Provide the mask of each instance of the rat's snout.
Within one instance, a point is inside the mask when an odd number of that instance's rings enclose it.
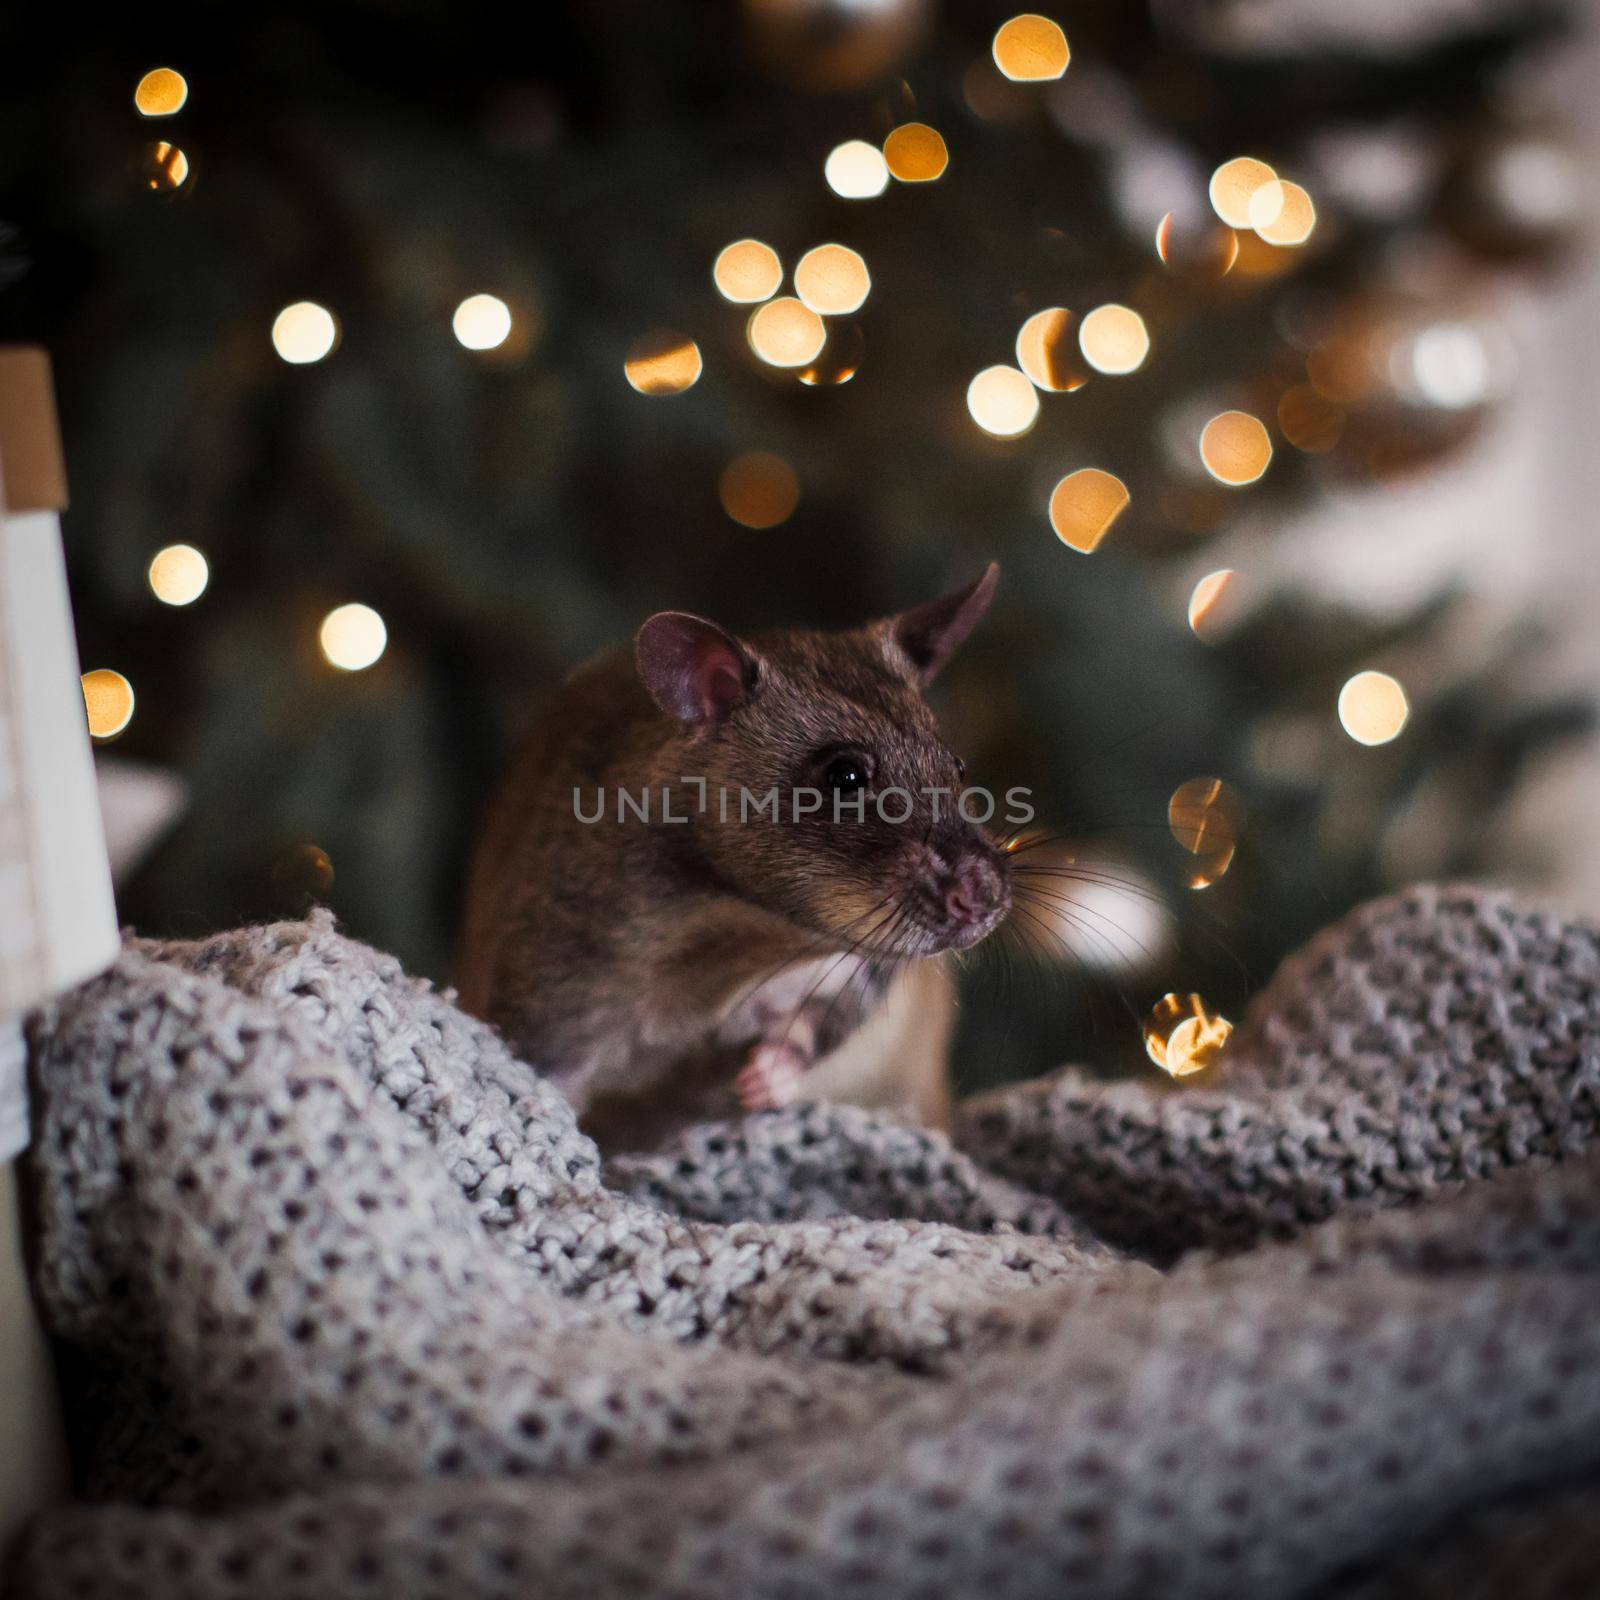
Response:
[[[976,943],[993,931],[1009,909],[1010,890],[1003,862],[989,841],[975,831],[958,838],[947,836],[922,853],[922,899],[930,929],[942,947],[965,948]]]
[[[968,857],[960,862],[949,876],[944,891],[944,902],[947,919],[956,924],[972,924],[980,921],[994,910],[1001,897],[1002,887],[998,871],[990,862],[981,857]]]

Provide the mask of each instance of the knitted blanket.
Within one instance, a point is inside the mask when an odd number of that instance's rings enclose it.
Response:
[[[1360,911],[1287,964],[1250,1010],[1218,1067],[1191,1083],[1096,1082],[1073,1071],[969,1105],[953,1141],[855,1110],[805,1105],[687,1134],[669,1151],[602,1164],[560,1096],[477,1022],[321,917],[187,944],[142,944],[34,1023],[36,1283],[65,1364],[81,1479],[78,1502],[36,1520],[9,1576],[24,1597],[263,1597],[964,1596],[1547,1596],[1600,1589],[1600,1154],[1600,934],[1476,890],[1419,890]]]

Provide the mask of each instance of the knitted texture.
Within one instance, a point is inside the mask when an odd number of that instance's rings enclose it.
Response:
[[[847,1108],[807,1106],[687,1133],[671,1149],[602,1166],[562,1098],[482,1026],[320,917],[190,944],[131,944],[117,967],[35,1022],[37,1291],[68,1361],[84,1502],[36,1520],[11,1576],[31,1596],[925,1596],[1542,1594],[1600,1588],[1600,1155],[1600,936],[1479,891],[1420,891],[1363,910],[1284,966],[1202,1085],[1098,1084],[1072,1072],[974,1104],[952,1142]]]

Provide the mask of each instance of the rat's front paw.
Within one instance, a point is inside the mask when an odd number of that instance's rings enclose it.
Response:
[[[740,1105],[747,1111],[774,1109],[788,1104],[797,1098],[802,1078],[808,1064],[805,1054],[791,1042],[760,1042],[752,1050],[734,1085]]]

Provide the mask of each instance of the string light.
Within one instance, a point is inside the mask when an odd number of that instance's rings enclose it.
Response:
[[[1232,1031],[1232,1024],[1224,1017],[1207,1009],[1200,995],[1169,993],[1157,1003],[1144,1027],[1144,1037],[1147,1053],[1154,1064],[1174,1077],[1188,1076],[1212,1065],[1221,1053]]]
[[[692,339],[671,330],[656,330],[642,336],[630,346],[625,359],[625,374],[630,385],[641,394],[654,396],[679,394],[692,387],[702,374],[703,364],[699,347]]]
[[[1245,412],[1230,409],[1212,418],[1202,430],[1199,445],[1201,459],[1207,471],[1219,482],[1230,487],[1246,486],[1260,479],[1271,462],[1273,451],[1267,430],[1261,420]]]
[[[1316,210],[1310,195],[1301,185],[1280,180],[1277,185],[1280,199],[1275,215],[1268,221],[1255,221],[1257,199],[1266,189],[1260,190],[1251,197],[1250,206],[1253,228],[1266,243],[1281,247],[1298,247],[1308,240],[1316,225]]]
[[[387,644],[387,628],[381,616],[369,606],[357,602],[339,606],[327,614],[320,625],[318,638],[322,653],[329,664],[344,671],[354,672],[370,668],[383,654]]]
[[[513,320],[511,310],[505,302],[493,294],[481,293],[467,297],[457,306],[452,319],[452,330],[459,343],[469,350],[482,351],[494,349],[504,344],[512,330]]]
[[[869,295],[871,280],[865,261],[856,251],[840,244],[824,244],[807,251],[795,267],[794,284],[797,295],[806,307],[819,314],[832,315],[849,314],[859,309]]]
[[[894,178],[904,183],[919,183],[937,181],[948,168],[948,151],[944,139],[936,129],[924,123],[912,122],[896,127],[884,141],[883,154],[888,169]]]
[[[826,328],[819,315],[797,298],[787,296],[774,299],[759,307],[751,316],[747,331],[748,342],[758,357],[769,365],[785,368],[806,367],[819,356],[826,342]]]
[[[1157,254],[1163,265],[1175,272],[1216,279],[1226,276],[1238,259],[1239,245],[1237,234],[1228,226],[1208,221],[1205,225],[1180,223],[1175,212],[1169,211],[1162,218],[1156,229],[1155,241]]]
[[[140,79],[134,91],[134,103],[137,110],[146,117],[164,117],[176,114],[186,103],[189,91],[187,83],[183,75],[174,69],[162,67],[146,72]]]
[[[824,162],[824,176],[829,187],[842,198],[856,200],[873,198],[882,194],[890,181],[889,169],[881,150],[864,141],[852,140],[835,147]]]
[[[1410,708],[1403,686],[1394,678],[1379,671],[1367,670],[1356,674],[1345,683],[1340,692],[1337,705],[1338,718],[1345,732],[1355,741],[1366,746],[1377,746],[1391,741],[1399,735],[1409,718]]]
[[[1016,342],[1017,362],[1021,369],[1038,388],[1047,392],[1073,392],[1088,382],[1088,374],[1082,363],[1075,334],[1076,320],[1068,309],[1053,307],[1032,314],[1023,324]]]
[[[781,287],[783,273],[782,264],[777,252],[761,241],[748,238],[729,244],[718,255],[713,267],[713,283],[725,299],[735,303],[753,304],[769,299]]]
[[[1061,26],[1048,17],[1036,14],[1021,14],[1004,23],[993,37],[992,51],[996,65],[1005,77],[1014,81],[1033,82],[1059,79],[1066,71],[1071,58],[1068,42]]]
[[[1150,345],[1147,329],[1141,316],[1127,306],[1113,303],[1098,307],[1084,316],[1079,335],[1080,347],[1085,358],[1094,369],[1106,375],[1125,375],[1136,371],[1146,359]]]
[[[1259,190],[1268,189],[1268,198],[1264,205],[1268,209],[1274,204],[1273,190],[1267,186],[1279,185],[1277,174],[1269,164],[1252,157],[1238,157],[1220,164],[1209,181],[1209,197],[1214,210],[1223,222],[1233,229],[1253,228],[1257,226],[1251,212],[1252,200]],[[1276,193],[1276,208],[1261,216],[1263,223],[1273,222],[1282,206],[1282,193],[1280,185]]]
[[[96,669],[82,675],[81,682],[89,733],[95,740],[108,741],[120,735],[131,721],[135,705],[134,691],[128,679],[118,672],[108,669]]]
[[[204,593],[209,581],[209,567],[205,556],[199,549],[189,544],[179,543],[160,549],[148,564],[147,578],[151,591],[162,603],[176,607],[188,606]]]
[[[1194,858],[1187,882],[1190,889],[1204,889],[1219,880],[1232,864],[1244,816],[1243,806],[1234,791],[1219,777],[1199,777],[1180,784],[1169,799],[1168,814],[1169,827],[1177,843]]]
[[[1187,612],[1188,624],[1196,636],[1207,643],[1220,635],[1220,613],[1226,609],[1227,598],[1238,575],[1233,569],[1219,569],[1203,576],[1196,584],[1191,594]]]
[[[982,371],[972,379],[967,392],[968,409],[977,425],[986,432],[997,438],[1015,438],[1025,433],[1035,424],[1039,411],[1038,392],[1023,373],[1014,367],[995,365]]]
[[[190,175],[191,169],[187,155],[182,149],[166,141],[158,141],[146,147],[145,172],[147,187],[153,191],[175,191],[183,187]]]
[[[1096,468],[1082,468],[1062,478],[1052,493],[1049,505],[1051,527],[1064,544],[1082,553],[1092,553],[1132,500],[1124,483],[1114,475]]]
[[[338,336],[338,326],[333,314],[325,307],[313,301],[300,301],[281,309],[273,324],[271,336],[275,351],[285,362],[298,365],[315,363],[326,357],[334,349]]]
[[[800,497],[798,480],[790,464],[782,456],[763,450],[753,450],[737,456],[725,468],[719,481],[719,497],[724,510],[733,521],[751,529],[766,529],[782,523],[794,512]]]

